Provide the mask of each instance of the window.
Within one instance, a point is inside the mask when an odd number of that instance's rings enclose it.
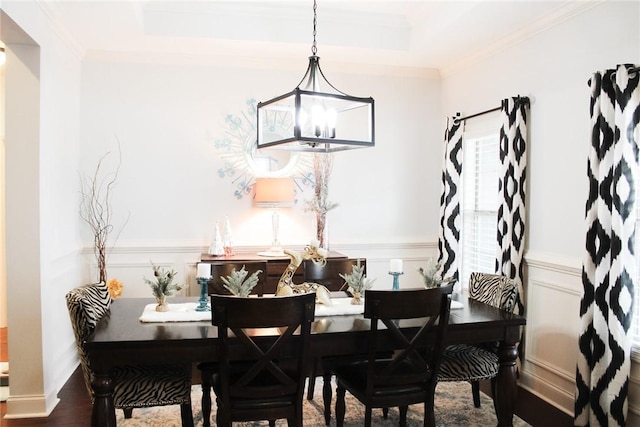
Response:
[[[497,251],[497,212],[499,204],[498,183],[498,173],[500,164],[499,155],[499,124],[496,116],[488,117],[480,123],[473,123],[473,127],[466,123],[463,141],[463,150],[464,156],[461,180],[462,184],[461,199],[462,225],[461,242],[461,281],[463,289],[467,288],[470,274],[475,271],[489,273],[495,272],[495,262]]]

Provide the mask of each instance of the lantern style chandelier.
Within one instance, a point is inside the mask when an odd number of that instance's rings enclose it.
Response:
[[[325,77],[320,67],[316,41],[317,5],[315,0],[313,6],[313,42],[308,67],[304,76],[296,88],[289,92],[257,105],[257,148],[274,148],[292,151],[317,152],[333,152],[375,146],[374,119],[374,98],[364,98],[348,95],[335,88]]]

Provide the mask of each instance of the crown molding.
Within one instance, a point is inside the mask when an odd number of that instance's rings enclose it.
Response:
[[[55,2],[40,0],[35,0],[35,2],[42,12],[50,24],[53,31],[67,46],[79,61],[84,58],[86,51],[82,45],[72,33],[67,28],[58,17],[59,17],[59,13],[56,8]]]
[[[444,77],[455,73],[507,49],[520,44],[532,37],[552,28],[582,13],[607,1],[608,0],[595,0],[593,1],[573,1],[562,4],[554,10],[536,21],[531,23],[476,52],[459,60],[453,61],[440,68],[440,74]]]

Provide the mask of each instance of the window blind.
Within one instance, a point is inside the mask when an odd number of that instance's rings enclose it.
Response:
[[[463,161],[461,206],[462,214],[461,253],[462,253],[461,274],[463,289],[467,288],[469,277],[471,273],[476,271],[490,273],[494,273],[497,248],[497,213],[499,196],[498,191],[499,151],[499,125],[496,114],[475,120],[474,125],[465,124],[465,130],[463,138],[463,149],[464,157]]]

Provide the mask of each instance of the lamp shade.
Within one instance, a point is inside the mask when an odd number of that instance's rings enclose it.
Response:
[[[255,184],[255,194],[254,201],[257,206],[266,207],[274,207],[291,205],[294,200],[294,183],[292,178],[257,178]]]

